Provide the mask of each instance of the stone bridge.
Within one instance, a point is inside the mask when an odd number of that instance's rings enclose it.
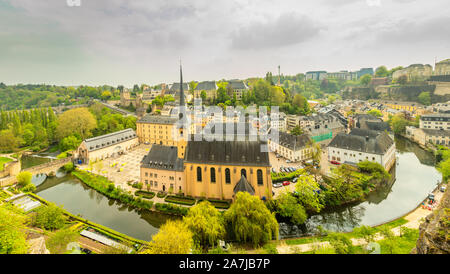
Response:
[[[35,166],[21,170],[22,171],[28,171],[32,173],[33,175],[40,174],[48,174],[52,172],[56,173],[57,170],[64,165],[72,161],[72,160],[71,156],[67,158],[55,160]],[[0,187],[4,187],[10,185],[11,185],[17,182],[16,176],[8,176],[10,177],[1,178],[0,181]]]

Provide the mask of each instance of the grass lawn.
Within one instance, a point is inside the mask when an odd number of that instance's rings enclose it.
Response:
[[[4,164],[10,162],[14,160],[6,157],[0,157],[0,171],[3,171],[4,167]]]

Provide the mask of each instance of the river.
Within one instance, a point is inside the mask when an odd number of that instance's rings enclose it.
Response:
[[[415,208],[436,186],[441,177],[440,173],[434,168],[434,156],[417,145],[403,138],[396,138],[397,156],[397,162],[395,169],[390,171],[393,175],[393,184],[370,195],[366,201],[357,205],[348,206],[328,212],[324,212],[310,217],[302,228],[288,228],[288,232],[283,235],[282,224],[279,229],[282,237],[290,237],[307,235],[314,232],[319,224],[326,229],[334,231],[349,231],[356,226],[381,224],[402,216]],[[41,183],[42,178],[36,178],[37,194],[47,200],[63,206],[67,210],[74,214],[78,214],[87,219],[136,238],[144,240],[150,240],[152,235],[157,233],[159,226],[171,217],[167,215],[145,210],[137,210],[114,201],[89,188],[77,179],[70,175],[50,178]]]

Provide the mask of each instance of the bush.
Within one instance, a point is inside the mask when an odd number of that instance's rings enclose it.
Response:
[[[62,228],[65,224],[67,218],[64,214],[64,210],[62,208],[50,203],[46,206],[42,206],[36,210],[35,222],[34,220],[35,225],[44,229],[53,230]]]
[[[153,192],[149,192],[140,190],[135,192],[135,195],[143,197],[148,199],[152,199],[155,195],[155,193]]]
[[[68,157],[68,154],[66,150],[65,152],[63,152],[56,156],[58,157],[55,158],[59,159],[63,159]]]
[[[165,199],[166,202],[168,202],[185,205],[189,205],[191,206],[195,204],[196,200],[193,198],[177,196],[167,196]]]
[[[78,241],[79,235],[77,232],[67,229],[65,230],[61,230],[54,233],[46,242],[46,244],[48,248],[52,254],[62,254],[70,252],[67,249],[69,243]]]
[[[304,173],[304,171],[303,169],[299,169],[291,173],[271,173],[272,182],[274,183],[282,181],[287,181],[292,179]]]
[[[187,215],[188,211],[188,208],[186,208],[170,204],[160,203],[156,203],[155,206],[155,208],[159,211],[167,213],[170,213],[178,215]]]
[[[161,191],[157,193],[157,197],[160,198],[164,198],[167,194],[168,193],[164,192]]]
[[[64,170],[69,173],[73,171],[74,169],[74,164],[71,162],[68,163],[63,166],[63,168]]]
[[[28,171],[21,171],[16,177],[16,178],[18,182],[18,186],[20,187],[24,187],[30,184],[31,184],[32,177],[32,173]]]
[[[36,190],[36,186],[35,185],[30,183],[31,184],[29,184],[21,189],[22,192],[32,192]]]

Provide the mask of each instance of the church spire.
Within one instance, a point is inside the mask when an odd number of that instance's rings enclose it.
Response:
[[[183,79],[182,70],[181,59],[180,62],[180,106],[184,106],[185,104],[185,99],[183,87]]]

